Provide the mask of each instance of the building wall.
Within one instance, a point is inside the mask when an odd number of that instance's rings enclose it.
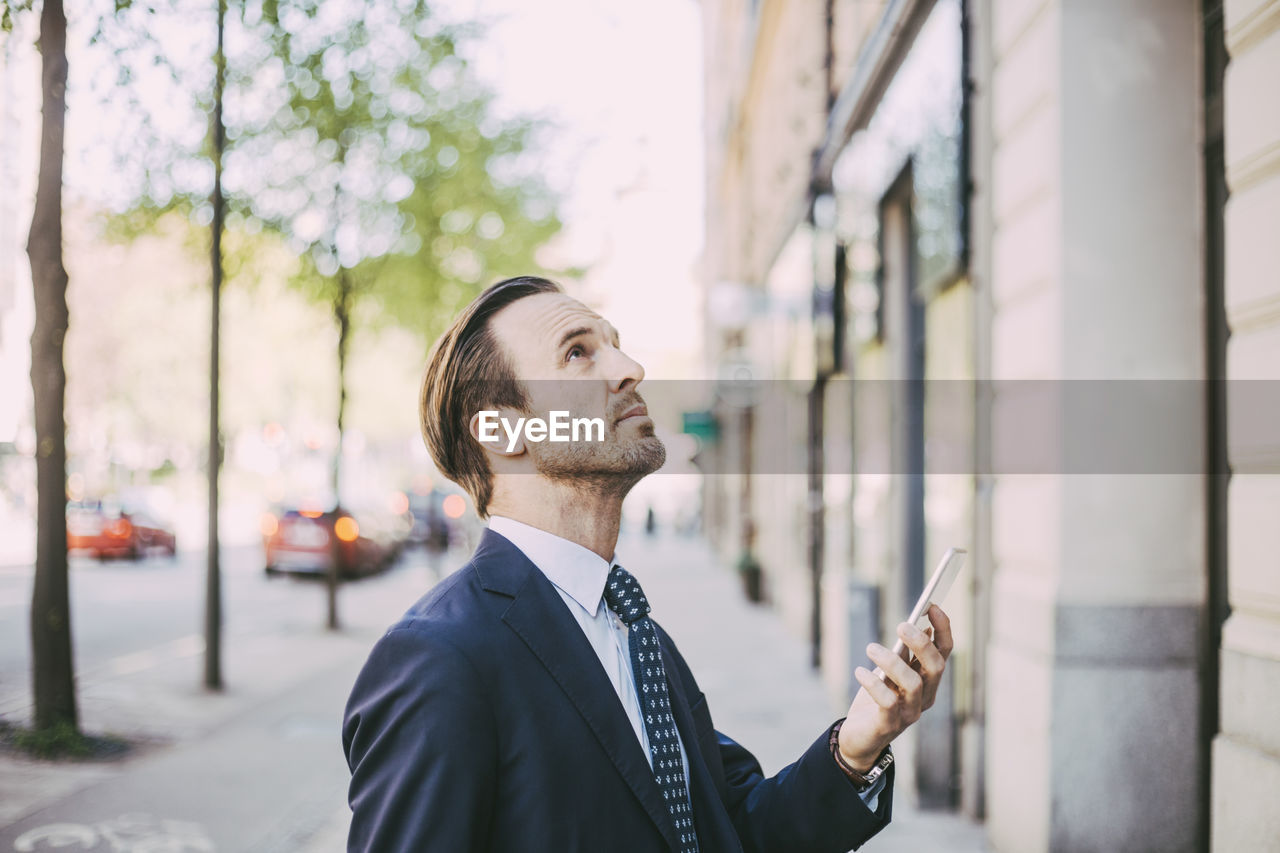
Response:
[[[850,79],[867,37],[879,21],[888,5],[887,0],[831,0],[833,35],[833,90],[837,92],[843,82]]]
[[[861,46],[887,4],[884,0],[831,0],[833,62],[830,74],[826,66],[828,1],[821,0],[703,0],[705,66],[708,226],[704,273],[708,275],[762,285],[782,247],[804,216],[812,153],[821,140],[826,121],[829,77],[837,89],[852,70]]]
[[[1213,745],[1213,848],[1216,852],[1273,848],[1280,837],[1280,813],[1274,807],[1280,786],[1280,620],[1280,577],[1276,556],[1280,551],[1280,443],[1272,421],[1263,441],[1231,441],[1228,450],[1235,473],[1229,485],[1228,595],[1232,612],[1224,626],[1221,659],[1221,730]],[[1274,88],[1280,77],[1280,3],[1275,0],[1240,0],[1225,3],[1226,42],[1230,58],[1226,73],[1225,110],[1226,175],[1230,193],[1225,215],[1225,301],[1231,336],[1227,349],[1229,380],[1280,379],[1280,242],[1275,238],[1280,224],[1280,104]],[[1258,411],[1228,404],[1228,424],[1256,420]]]
[[[710,0],[703,4],[707,69],[708,203],[710,211],[706,261],[708,274],[761,286],[777,253],[802,217],[810,153],[819,142],[824,125],[827,95],[824,62],[826,37],[824,0]]]
[[[1196,641],[1205,579],[1203,482],[1197,476],[1084,473],[1068,469],[1068,449],[1090,436],[1069,420],[1051,441],[1061,463],[1054,472],[996,477],[992,512],[994,573],[987,669],[987,811],[990,836],[998,850],[1194,850],[1200,829],[1198,743],[1199,667]],[[1076,0],[994,1],[989,5],[993,54],[991,160],[991,359],[993,378],[1052,381],[1029,389],[1062,400],[1062,380],[1199,379],[1203,374],[1203,286],[1198,5],[1193,2]],[[995,432],[1018,430],[1016,391],[995,399]]]
[[[763,287],[775,304],[788,301],[797,272],[787,248],[805,214],[810,166],[825,127],[827,99],[851,77],[868,34],[877,26],[888,3],[859,0],[760,2],[753,15],[750,2],[709,0],[703,5],[707,62],[708,227],[703,276],[708,288],[725,279]],[[885,399],[855,401],[832,393],[826,405],[828,458],[844,452],[847,472],[855,455],[882,459],[868,474],[829,475],[824,485],[826,546],[824,551],[822,671],[836,706],[849,699],[853,659],[862,662],[866,640],[888,640],[904,606],[898,482],[886,469],[894,411]],[[809,498],[801,469],[785,476],[757,475],[750,495],[757,527],[756,554],[766,571],[766,595],[798,636],[810,629]],[[748,349],[767,378],[794,380],[798,390],[813,379],[813,363],[792,355],[812,346],[811,331],[800,324],[760,321],[749,324],[740,338],[711,330],[711,357],[733,345]],[[929,309],[931,378],[971,377],[971,294],[965,284],[943,293]],[[930,480],[929,554],[955,542],[969,521],[967,477],[938,476]],[[887,346],[872,346],[856,354],[856,373],[843,378],[884,380],[899,377],[892,335]],[[873,622],[850,625],[850,586],[881,589]],[[717,479],[712,504],[737,506],[739,485],[730,478]],[[726,557],[738,557],[740,537],[735,530],[711,531]],[[904,791],[911,789],[913,743],[902,743]],[[796,445],[804,443],[802,400],[795,408]],[[951,717],[938,713],[940,740],[950,741]],[[827,12],[831,12],[831,69],[827,69]],[[812,286],[809,258],[799,271],[806,289]],[[957,664],[972,658],[970,644],[963,638]],[[758,420],[756,439],[763,453],[767,446]],[[741,523],[741,517],[730,511],[725,527]],[[761,458],[761,471],[773,460]]]
[[[1199,644],[1206,618],[1208,505],[1195,451],[1183,471],[1151,475],[1070,472],[1067,452],[1089,433],[1073,423],[1049,438],[1061,470],[953,480],[931,476],[925,492],[962,509],[929,519],[927,554],[972,528],[974,596],[957,611],[965,639],[953,666],[954,711],[962,723],[961,774],[966,811],[984,816],[997,851],[1197,849],[1209,823],[1214,850],[1268,850],[1280,835],[1280,722],[1280,578],[1274,555],[1280,547],[1280,441],[1239,400],[1227,412],[1230,448],[1228,591],[1232,614],[1224,627],[1221,652],[1221,730],[1204,767],[1200,712],[1206,676]],[[974,46],[972,289],[952,290],[929,308],[929,352],[982,378],[1039,381],[1061,400],[1062,380],[1204,379],[1206,315],[1202,3],[1180,0],[971,0]],[[767,283],[781,249],[802,215],[807,188],[800,177],[821,131],[822,91],[807,86],[825,52],[822,3],[762,3],[751,27],[748,1],[707,0],[708,44],[749,44],[733,75],[709,66],[709,154],[707,279]],[[1280,126],[1280,0],[1226,0],[1225,166],[1231,195],[1225,213],[1228,378],[1275,380],[1280,372]],[[850,617],[862,589],[879,588],[881,617],[901,597],[894,478],[874,469],[826,479],[823,674],[834,698],[848,693],[848,670],[864,639]],[[765,484],[755,493],[762,548],[795,564],[772,577],[775,599],[797,631],[804,630],[803,484]],[[826,447],[852,433],[851,454],[874,456],[892,427],[885,406],[858,405],[859,381],[895,376],[891,341],[859,351],[848,376],[855,383],[828,398]],[[845,80],[885,4],[835,0],[834,80]],[[1001,387],[989,413],[974,411],[977,444],[999,448],[1018,428],[1019,397]],[[1192,406],[1181,436],[1193,446],[1210,413]],[[909,797],[912,779],[909,743],[899,790]],[[1204,812],[1205,777],[1211,778],[1211,814]]]
[[[707,219],[702,278],[709,290],[719,282],[740,282],[765,293],[771,311],[733,331],[707,325],[709,370],[714,375],[719,358],[730,348],[743,347],[766,379],[789,380],[798,393],[812,377],[812,345],[807,322],[781,322],[785,306],[794,301],[798,274],[801,304],[808,306],[813,250],[790,251],[803,235],[811,160],[825,128],[829,79],[839,84],[856,61],[861,43],[882,12],[884,0],[831,0],[834,57],[830,76],[826,64],[828,3],[822,0],[704,0],[703,9],[706,105]],[[803,464],[779,466],[777,438],[763,433],[764,419],[756,420],[757,471],[774,472],[757,478],[751,489],[752,513],[757,529],[755,554],[765,569],[765,592],[798,637],[809,632],[811,593],[808,548],[807,486]],[[732,476],[709,481],[708,505],[725,507],[724,524],[709,533],[725,556],[736,561],[741,549],[740,483]],[[788,405],[789,422],[769,419],[781,429],[799,429],[797,447],[804,447],[803,398]],[[737,460],[736,436],[727,436],[722,446]]]

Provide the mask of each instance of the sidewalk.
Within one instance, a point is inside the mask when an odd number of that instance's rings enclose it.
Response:
[[[702,540],[667,536],[650,539],[640,534],[624,535],[617,548],[618,560],[635,573],[650,601],[654,616],[677,642],[706,696],[716,726],[754,752],[767,774],[773,774],[797,758],[815,737],[848,709],[832,707],[818,677],[809,666],[806,644],[790,634],[772,609],[747,603],[735,574],[722,566]],[[874,853],[989,853],[982,826],[955,814],[919,811],[904,791],[896,792],[893,822],[862,849]],[[350,815],[344,807],[316,837],[304,853],[342,850]]]
[[[286,616],[272,633],[246,636],[232,631],[224,635],[223,668],[226,690],[209,694],[199,686],[202,643],[188,643],[137,671],[82,673],[77,680],[83,730],[123,736],[141,744],[123,760],[97,763],[48,763],[0,753],[0,849],[38,849],[74,843],[87,850],[179,849],[264,853],[344,849],[344,842],[329,835],[337,813],[346,811],[345,790],[348,779],[339,738],[342,707],[351,684],[376,639],[432,582],[426,565],[409,564],[385,576],[343,587],[341,598],[342,632],[327,632],[318,621],[301,624]],[[29,719],[30,697],[26,690],[0,697],[5,719],[19,723]],[[299,584],[298,596],[320,600],[316,590]]]
[[[810,668],[807,644],[788,632],[773,609],[748,603],[735,574],[720,564],[703,541],[666,537],[649,540],[639,534],[625,537],[617,547],[618,559],[641,581],[656,618],[677,643],[707,697],[715,726],[754,752],[768,775],[793,762],[820,732],[848,710],[832,706],[817,674]],[[925,850],[952,853],[988,853],[983,826],[955,814],[919,811],[906,791],[895,791],[893,822],[862,849],[875,853],[920,853]]]

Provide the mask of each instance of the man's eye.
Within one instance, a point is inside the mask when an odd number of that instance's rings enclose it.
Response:
[[[581,346],[575,346],[570,349],[566,355],[566,361],[571,361],[577,356],[584,356],[585,352]]]

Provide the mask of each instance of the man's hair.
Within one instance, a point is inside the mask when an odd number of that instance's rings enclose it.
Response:
[[[560,284],[540,277],[524,276],[503,280],[486,289],[456,317],[451,325],[435,343],[429,355],[420,393],[420,424],[426,445],[439,471],[470,493],[480,517],[486,517],[493,486],[493,476],[484,451],[470,434],[469,424],[473,415],[482,409],[511,408],[527,411],[529,404],[524,384],[517,377],[500,342],[493,335],[489,321],[498,311],[525,297],[543,293],[564,293]]]

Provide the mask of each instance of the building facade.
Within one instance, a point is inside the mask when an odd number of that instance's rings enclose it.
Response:
[[[764,595],[810,643],[834,699],[847,699],[867,641],[888,638],[947,545],[967,546],[970,565],[948,600],[957,645],[938,704],[898,746],[902,790],[926,806],[959,809],[983,819],[997,851],[1266,849],[1280,843],[1280,818],[1269,805],[1280,793],[1280,641],[1280,439],[1273,381],[1280,366],[1280,102],[1280,3],[1273,0],[897,0],[705,0],[707,219],[703,264],[709,368],[720,376],[750,375],[782,396],[765,403],[756,395],[719,407],[718,475],[705,481],[708,531],[726,557],[762,569]]]

